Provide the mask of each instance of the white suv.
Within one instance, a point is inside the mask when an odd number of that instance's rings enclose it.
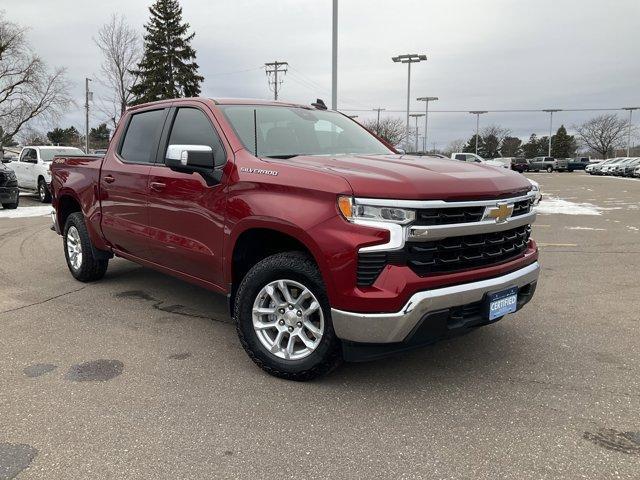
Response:
[[[84,155],[83,151],[74,147],[52,146],[25,146],[22,150],[18,160],[11,163],[10,167],[13,169],[17,178],[19,189],[37,191],[41,202],[50,202],[51,198],[49,187],[51,176],[49,168],[54,156],[59,155]]]
[[[480,163],[496,167],[505,168],[510,169],[510,161],[501,161],[501,159],[486,160],[478,155],[471,153],[451,153],[451,159],[473,163]]]

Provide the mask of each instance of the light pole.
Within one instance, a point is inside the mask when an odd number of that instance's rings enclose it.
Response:
[[[416,99],[419,101],[424,101],[426,105],[425,112],[425,129],[423,141],[423,149],[426,154],[427,146],[428,124],[428,106],[430,101],[437,101],[439,97],[420,97]]]
[[[392,61],[396,63],[406,63],[408,66],[407,91],[407,100],[406,123],[406,145],[409,146],[410,122],[410,118],[409,120],[410,112],[410,89],[411,67],[411,63],[416,63],[427,60],[427,56],[423,54],[405,54],[392,57]]]
[[[332,29],[332,110],[337,110],[337,57],[337,53],[338,17],[338,0],[333,0]]]
[[[550,120],[549,135],[548,156],[551,157],[551,145],[553,121],[553,113],[556,112],[563,111],[560,109],[543,109],[543,113],[544,112],[550,113]]]
[[[482,114],[489,113],[486,111],[471,111],[468,113],[476,115],[476,125],[475,146],[475,154],[478,155],[478,149],[479,129],[479,116]]]
[[[426,115],[424,114],[410,114],[411,117],[415,118],[416,137],[415,142],[415,153],[419,152],[418,151],[418,138],[419,134],[418,127],[418,118],[419,118]]]
[[[377,112],[377,113],[376,134],[379,135],[380,123],[380,112],[385,110],[387,109],[383,108],[377,107],[379,108],[375,108],[372,110]]]
[[[629,111],[628,133],[627,153],[627,157],[631,156],[630,155],[631,140],[632,120],[632,111],[640,109],[640,107],[624,107],[623,110],[625,110]]]
[[[89,78],[85,78],[85,153],[89,155],[89,101],[92,100],[93,93],[89,89],[89,82],[93,80]]]

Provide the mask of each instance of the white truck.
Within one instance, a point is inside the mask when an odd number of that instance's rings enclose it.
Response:
[[[49,168],[53,159],[56,155],[84,155],[83,151],[75,147],[55,146],[24,146],[17,161],[11,162],[10,168],[14,171],[17,178],[18,187],[23,190],[36,191],[42,203],[50,202],[51,198],[49,186],[51,179],[51,174]]]
[[[492,166],[502,168],[510,169],[510,161],[500,161],[500,159],[493,159],[487,160],[478,155],[471,153],[466,153],[459,152],[451,154],[451,159],[461,161],[473,163],[481,163]]]

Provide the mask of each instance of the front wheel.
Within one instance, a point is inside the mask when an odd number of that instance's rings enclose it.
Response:
[[[102,259],[96,258],[82,213],[77,212],[70,215],[67,219],[65,224],[63,237],[65,254],[67,265],[72,275],[78,280],[84,282],[89,282],[101,279],[106,272],[108,265],[108,259]]]
[[[16,197],[16,201],[12,203],[2,203],[3,208],[6,209],[17,209],[19,205],[19,197],[20,196]]]
[[[38,195],[41,203],[47,203],[51,202],[51,195],[48,187],[44,179],[40,178],[38,182]]]
[[[261,368],[272,375],[289,380],[305,381],[327,374],[339,364],[342,358],[339,339],[335,336],[331,320],[329,302],[321,276],[315,262],[301,252],[285,252],[268,257],[256,264],[243,279],[235,297],[234,318],[240,340],[249,357]]]

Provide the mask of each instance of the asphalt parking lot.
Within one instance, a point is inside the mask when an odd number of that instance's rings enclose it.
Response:
[[[534,300],[522,311],[464,337],[378,362],[345,365],[326,379],[302,384],[272,378],[253,365],[239,344],[222,297],[123,260],[112,261],[104,281],[87,285],[76,282],[67,271],[60,238],[49,229],[49,217],[0,219],[0,478],[72,479],[101,478],[423,478],[443,479],[640,478],[640,181],[574,174],[532,174],[545,194],[533,235],[540,245],[543,271]],[[24,197],[20,209],[37,206],[36,200]]]

